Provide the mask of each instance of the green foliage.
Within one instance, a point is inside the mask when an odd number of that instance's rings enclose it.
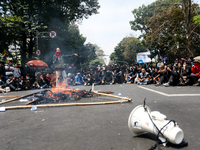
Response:
[[[98,56],[97,58],[93,60],[90,62],[90,66],[94,66],[103,65],[105,63],[102,63],[102,62],[99,58]]]
[[[127,63],[132,64],[136,62],[136,53],[143,52],[147,51],[146,47],[143,42],[134,37],[127,37],[123,39],[118,45],[119,46],[116,46],[114,51],[110,56],[110,60],[114,60],[115,63],[119,63],[123,64],[125,62],[129,62]]]
[[[85,39],[81,35],[77,35],[77,29],[70,28],[70,24],[75,21],[79,21],[92,15],[98,13],[99,5],[98,0],[61,0],[63,1],[57,0],[50,1],[38,0],[33,1],[31,0],[3,0],[0,4],[0,32],[1,36],[0,39],[0,49],[1,53],[4,48],[7,49],[9,45],[14,44],[14,45],[19,44],[21,49],[22,62],[25,62],[33,57],[33,47],[36,47],[35,39],[36,35],[36,29],[40,32],[48,32],[52,29],[56,30],[60,36],[57,40],[57,43],[63,43],[63,47],[67,47],[69,49],[76,49],[76,51],[81,51],[80,45],[84,43]],[[46,42],[52,43],[52,40],[43,39],[39,41],[44,41],[43,47],[48,51],[51,46],[47,47]],[[56,19],[59,24],[54,24]],[[76,32],[72,34],[73,30]],[[66,44],[69,40],[70,43]],[[45,58],[42,55],[41,58]],[[59,33],[63,33],[62,35]],[[71,41],[68,39],[72,39]],[[68,32],[70,35],[69,37]]]
[[[78,54],[79,54],[77,61],[77,63],[84,65],[82,66],[84,67],[88,66],[95,65],[95,66],[105,64],[104,57],[104,51],[99,48],[101,47],[99,47],[95,44],[88,43],[84,45],[81,50]]]
[[[199,26],[200,26],[200,16],[194,16],[193,19],[194,23]]]
[[[144,38],[148,49],[151,51],[151,56],[159,55],[163,55],[167,54],[171,57],[180,57],[193,56],[199,54],[200,43],[199,34],[200,28],[193,23],[191,17],[197,25],[199,21],[197,17],[192,18],[198,14],[199,14],[199,5],[195,3],[191,4],[191,0],[158,0],[147,6],[143,5],[143,6],[136,9],[132,12],[135,18],[136,19],[130,22],[132,30],[139,31],[143,34],[140,37]]]

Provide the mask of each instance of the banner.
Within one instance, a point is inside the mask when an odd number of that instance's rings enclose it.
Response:
[[[4,49],[3,61],[6,63],[7,61],[7,51]]]
[[[147,63],[151,61],[151,58],[148,56],[150,56],[150,52],[148,51],[149,52],[145,52],[137,53],[137,63]]]

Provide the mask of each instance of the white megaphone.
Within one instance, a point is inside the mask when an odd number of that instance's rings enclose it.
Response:
[[[176,122],[169,120],[167,120],[167,117],[159,112],[157,111],[151,112],[150,108],[147,106],[140,105],[135,108],[134,108],[129,117],[128,122],[128,126],[131,132],[135,135],[140,135],[148,132],[153,134],[157,135],[161,142],[165,143],[168,141],[169,141],[174,144],[179,144],[183,141],[184,135],[183,131],[180,129]]]

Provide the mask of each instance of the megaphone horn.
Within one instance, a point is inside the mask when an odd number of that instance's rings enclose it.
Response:
[[[150,108],[147,106],[140,105],[135,108],[134,108],[130,114],[128,121],[128,126],[131,132],[135,135],[139,135],[144,134],[149,132],[150,133],[157,135],[162,142],[170,141],[171,143],[175,144],[179,144],[183,141],[184,135],[183,131],[179,127],[176,122],[171,120],[167,120],[167,117],[159,112],[157,111],[155,111],[151,112]]]
[[[58,51],[56,52],[55,53],[56,58],[57,57],[61,57],[61,53],[62,52]]]

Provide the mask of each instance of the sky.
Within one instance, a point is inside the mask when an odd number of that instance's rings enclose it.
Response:
[[[99,0],[100,7],[99,11],[98,9],[99,14],[93,15],[91,16],[87,19],[83,19],[82,23],[79,26],[80,33],[85,37],[87,38],[85,43],[90,43],[98,45],[103,51],[104,51],[105,55],[110,55],[113,51],[114,53],[114,49],[123,38],[131,35],[137,37],[140,35],[140,32],[132,31],[129,22],[135,19],[132,13],[133,10],[143,5],[148,5],[155,1],[156,0]],[[107,65],[109,61],[109,56],[106,56],[107,62],[106,60]]]

